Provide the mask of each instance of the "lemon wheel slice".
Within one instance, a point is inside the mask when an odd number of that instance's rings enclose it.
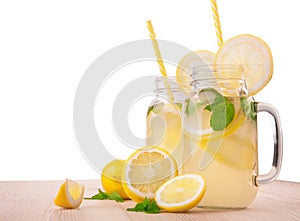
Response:
[[[165,183],[156,191],[155,196],[155,200],[160,208],[162,208],[170,212],[182,212],[191,209],[200,203],[201,199],[202,199],[206,189],[206,184],[204,179],[201,175],[195,174],[185,174],[176,177],[170,180]]]
[[[127,160],[124,172],[124,181],[123,186],[126,193],[130,198],[136,202],[141,202],[146,197],[153,200],[155,191],[166,181],[172,178],[177,175],[177,166],[175,161],[168,152],[161,148],[157,147],[148,147],[146,148],[142,148],[133,153]]]
[[[61,185],[57,195],[54,201],[55,205],[65,208],[75,208],[79,207],[82,202],[84,194],[84,186],[74,181],[67,179],[66,179],[64,183]]]
[[[221,78],[237,78],[244,79],[249,93],[251,95],[258,93],[261,89],[265,87],[272,77],[273,69],[273,60],[271,51],[268,45],[261,39],[257,37],[252,35],[245,34],[236,36],[226,41],[219,49],[216,55],[215,60],[215,66],[217,70],[215,74]],[[234,71],[234,73],[222,68],[230,66],[234,66],[238,67],[240,71]],[[234,87],[238,87],[240,85],[233,85]]]
[[[193,68],[200,66],[206,65],[210,65],[214,64],[215,54],[209,51],[205,50],[197,50],[199,51],[191,52],[189,53],[182,58],[177,67],[176,74],[176,79],[179,86],[187,91],[190,91],[190,83],[192,79],[191,75],[193,71]]]

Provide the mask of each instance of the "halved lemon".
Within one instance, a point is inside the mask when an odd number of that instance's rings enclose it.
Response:
[[[126,193],[133,201],[138,202],[143,201],[145,197],[152,199],[154,198],[154,194],[159,187],[166,181],[176,176],[177,174],[177,166],[175,161],[170,154],[163,149],[158,147],[145,147],[137,150],[127,159],[123,175],[124,175],[123,180],[124,181],[123,186]]]
[[[247,34],[236,36],[226,41],[219,49],[216,55],[214,64],[216,69],[216,76],[222,78],[237,78],[244,79],[249,93],[251,95],[258,93],[261,89],[265,87],[272,77],[273,69],[273,60],[271,51],[269,47],[263,40],[258,37]],[[232,66],[239,68],[235,71],[228,71],[225,67],[234,67]],[[240,87],[240,85],[232,85],[235,87]]]
[[[166,182],[156,191],[155,196],[155,200],[160,208],[164,209],[170,212],[182,212],[191,209],[201,202],[200,201],[203,197],[206,190],[206,183],[204,179],[201,175],[195,174],[185,174],[176,177]]]
[[[189,53],[182,58],[177,67],[176,75],[176,79],[179,86],[187,91],[190,91],[191,86],[190,85],[190,81],[191,83],[192,79],[191,75],[193,71],[193,68],[200,66],[206,65],[210,65],[214,63],[215,55],[215,54],[209,51],[205,50],[197,50],[199,51],[191,52]]]
[[[61,185],[56,197],[54,200],[55,205],[65,208],[75,208],[79,207],[82,202],[84,195],[84,186],[74,181],[67,179],[66,179],[64,183]]]

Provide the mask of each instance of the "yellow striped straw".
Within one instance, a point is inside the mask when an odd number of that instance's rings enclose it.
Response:
[[[220,19],[219,17],[217,4],[216,0],[211,0],[213,15],[214,19],[214,23],[216,31],[216,34],[218,42],[218,46],[220,47],[223,43],[222,32],[221,28]]]
[[[148,22],[147,20],[147,27],[149,31],[149,35],[152,41],[152,43],[157,60],[161,74],[166,77],[167,76],[166,71],[161,55],[156,38],[156,34],[155,33],[150,19]]]
[[[161,76],[167,77],[166,69],[165,68],[160,51],[158,45],[156,38],[156,34],[155,33],[150,19],[149,21],[148,19],[147,23],[147,27],[149,31],[149,35],[152,41],[152,43],[157,60],[161,74],[163,75]],[[171,90],[170,85],[167,79],[164,78],[164,83],[167,90],[167,93],[172,103],[174,102],[174,97]]]

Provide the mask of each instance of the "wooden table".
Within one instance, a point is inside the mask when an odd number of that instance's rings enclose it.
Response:
[[[114,201],[98,201],[84,200],[80,207],[76,209],[62,209],[55,206],[53,200],[62,181],[5,181],[0,183],[0,221],[19,220],[49,220],[58,221],[63,220],[110,221],[127,221],[131,220],[142,221],[165,221],[169,220],[176,221],[180,220],[191,221],[197,220],[206,221],[222,220],[223,221],[233,221],[237,220],[248,221],[269,221],[281,220],[283,221],[300,220],[300,183],[295,183],[283,181],[277,181],[272,184],[260,187],[260,189],[256,199],[252,205],[246,209],[238,210],[231,210],[215,211],[196,208],[184,213],[170,213],[150,214],[131,212],[127,212],[125,208],[134,207],[134,202],[130,201],[126,201],[123,203],[117,203]],[[99,181],[79,181],[86,186],[85,196],[90,196],[95,194],[99,185]]]

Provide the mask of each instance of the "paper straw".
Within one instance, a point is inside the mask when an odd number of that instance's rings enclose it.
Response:
[[[166,77],[167,76],[166,71],[161,55],[158,45],[157,41],[156,40],[156,36],[150,19],[148,22],[147,20],[147,27],[149,31],[149,35],[152,41],[152,43],[157,60],[161,74]]]
[[[150,19],[149,21],[148,19],[147,23],[147,27],[149,31],[149,35],[152,41],[152,43],[157,60],[161,74],[163,75],[161,76],[167,77],[166,69],[165,68],[160,51],[158,45],[156,38],[156,34],[155,33]],[[164,79],[164,83],[167,90],[167,93],[172,103],[174,102],[174,97],[171,90],[170,85],[168,81],[168,79]]]
[[[220,47],[223,43],[222,33],[220,21],[219,17],[217,4],[216,0],[211,0],[213,15],[214,19],[214,23],[216,31],[216,34],[218,42],[218,46]]]

